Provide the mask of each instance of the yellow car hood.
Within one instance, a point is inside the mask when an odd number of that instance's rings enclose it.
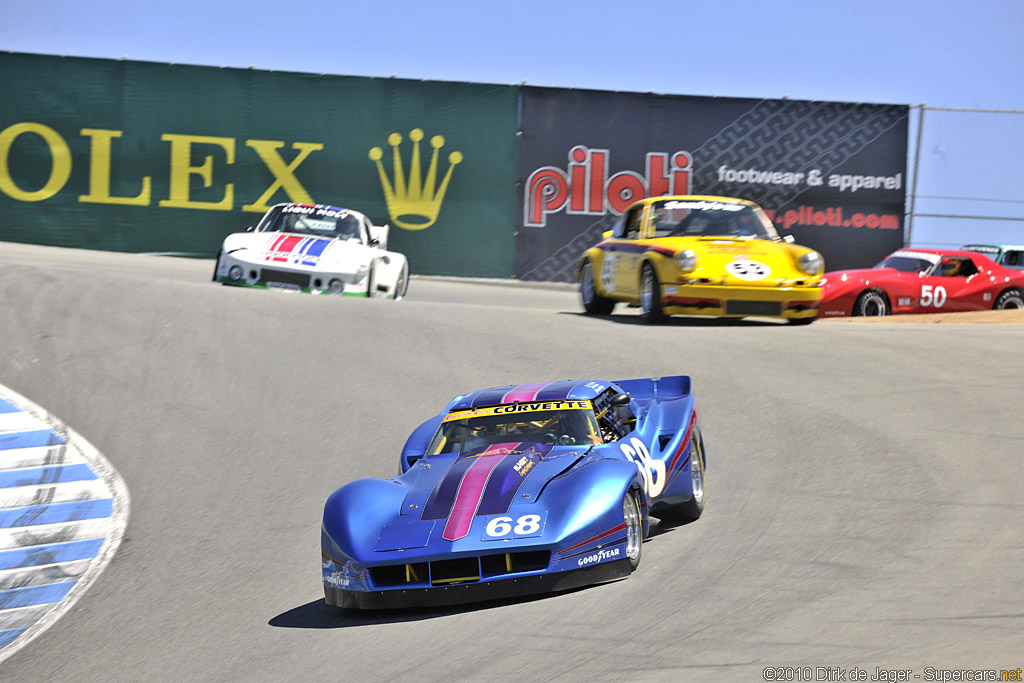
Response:
[[[753,286],[776,286],[781,282],[795,280],[807,282],[815,280],[821,276],[809,276],[796,268],[796,263],[800,257],[812,249],[788,243],[741,237],[704,236],[700,237],[670,237],[647,240],[654,246],[675,251],[691,250],[697,255],[697,269],[686,274],[684,278],[698,278],[710,284],[719,284]]]

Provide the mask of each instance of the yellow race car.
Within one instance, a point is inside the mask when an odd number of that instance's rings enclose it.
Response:
[[[608,315],[619,301],[641,308],[641,318],[648,323],[662,322],[668,315],[693,315],[740,318],[748,316],[781,318],[795,324],[809,324],[816,318],[822,294],[823,257],[816,251],[792,243],[792,237],[782,238],[760,206],[744,199],[710,196],[661,196],[641,200],[626,209],[600,243],[584,252],[576,270],[583,306],[587,314]]]

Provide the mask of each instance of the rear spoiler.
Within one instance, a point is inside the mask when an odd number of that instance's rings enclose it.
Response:
[[[371,225],[369,229],[369,236],[371,240],[371,244],[375,239],[376,242],[375,246],[386,250],[389,234],[389,225],[385,224],[386,225],[379,226]]]
[[[624,380],[615,382],[618,385],[634,399],[659,398],[681,398],[690,394],[690,377],[683,375],[671,376]]]

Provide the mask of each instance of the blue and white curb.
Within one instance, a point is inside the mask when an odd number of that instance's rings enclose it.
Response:
[[[0,384],[0,662],[53,625],[93,583],[112,558],[123,537],[128,518],[129,498],[126,486],[114,467],[89,443],[63,423],[27,399]]]

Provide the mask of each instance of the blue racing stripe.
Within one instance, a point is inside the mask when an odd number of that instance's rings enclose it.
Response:
[[[0,551],[0,570],[60,563],[94,558],[104,543],[105,538],[18,548],[13,550]]]
[[[66,466],[52,466],[0,471],[0,488],[53,484],[65,482],[93,480],[99,478],[87,464],[75,464]]]
[[[501,404],[503,398],[507,392],[515,387],[516,385],[507,386],[477,391],[472,398],[471,407],[481,407]]]
[[[22,628],[0,630],[0,649],[4,648],[12,642],[28,629],[28,627]]]
[[[7,401],[0,398],[0,413],[24,412],[22,409]]]
[[[59,444],[64,443],[63,439],[48,429],[37,430],[0,434],[0,450],[22,448],[27,448]]]
[[[301,262],[301,265],[315,266],[319,264],[319,259],[326,247],[333,241],[329,239],[318,239],[306,249]]]
[[[535,401],[549,401],[566,399],[575,386],[581,382],[577,380],[562,380],[553,382],[538,393]]]
[[[108,517],[112,516],[112,498],[78,501],[5,509],[0,509],[0,528],[10,528],[67,522]]]
[[[59,583],[0,591],[0,609],[7,609],[59,602],[64,598],[77,581],[67,581]]]

